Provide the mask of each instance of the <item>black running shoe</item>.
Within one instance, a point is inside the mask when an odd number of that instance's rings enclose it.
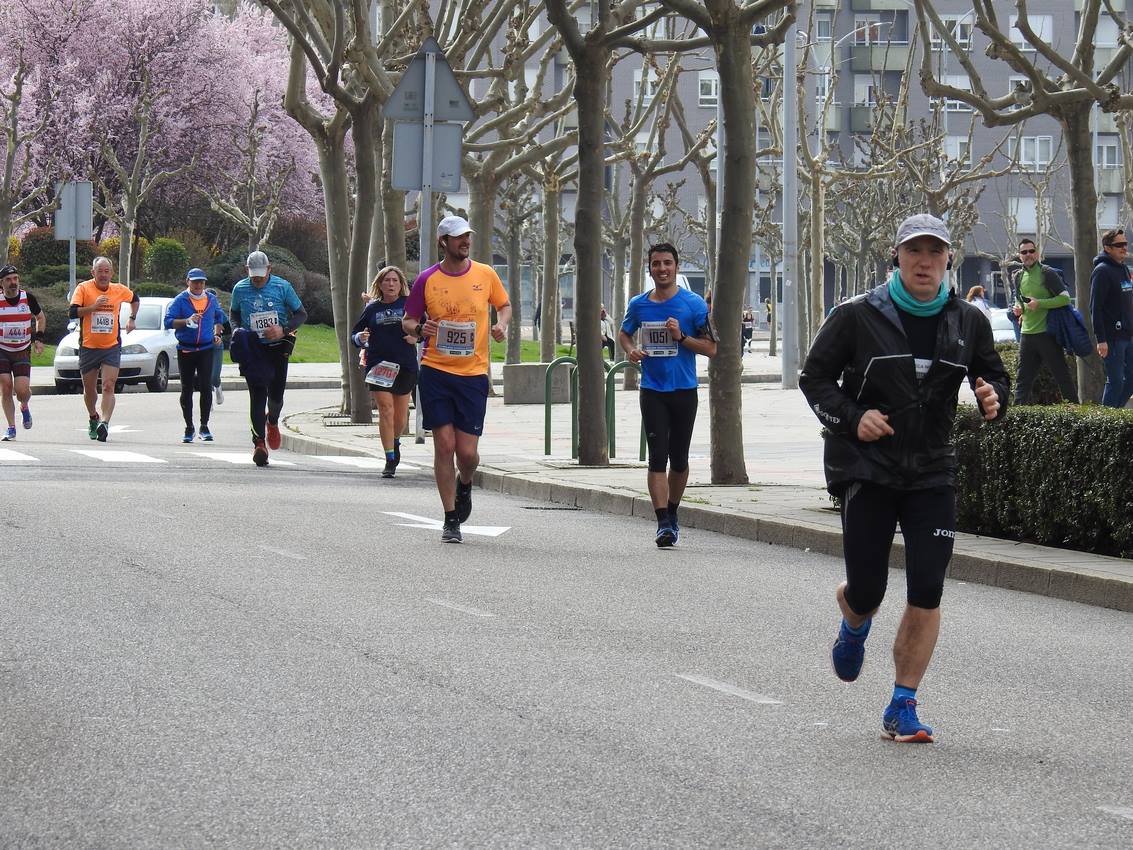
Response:
[[[655,538],[656,545],[660,548],[669,548],[675,545],[677,541],[677,536],[670,524],[666,523],[659,526],[656,533]]]
[[[382,474],[382,478],[394,478],[396,467],[397,466],[396,461],[387,459]]]
[[[96,439],[101,442],[106,442],[108,437],[108,424],[101,420],[96,427]]]
[[[472,483],[464,484],[461,482],[458,475],[456,485],[456,494],[454,508],[457,512],[459,521],[463,523],[469,518],[472,510]]]
[[[460,523],[456,521],[445,521],[442,530],[441,540],[445,543],[462,543],[463,540],[460,528]]]

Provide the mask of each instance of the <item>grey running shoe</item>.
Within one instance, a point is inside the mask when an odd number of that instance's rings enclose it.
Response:
[[[463,540],[460,528],[460,523],[456,521],[446,521],[443,526],[441,538],[442,542],[447,543],[462,543]]]
[[[461,482],[458,475],[456,485],[456,494],[454,508],[457,512],[459,521],[463,523],[469,518],[472,510],[472,484],[471,482],[466,485]]]

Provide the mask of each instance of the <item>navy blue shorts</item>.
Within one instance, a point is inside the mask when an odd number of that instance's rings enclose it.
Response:
[[[424,429],[431,430],[450,424],[462,432],[477,436],[481,435],[485,416],[489,385],[487,375],[461,376],[426,366],[422,366],[419,373],[418,384],[421,399]]]

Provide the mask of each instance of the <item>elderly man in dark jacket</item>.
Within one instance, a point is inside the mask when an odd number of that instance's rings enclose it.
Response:
[[[1133,282],[1125,262],[1128,252],[1128,242],[1122,229],[1110,229],[1102,235],[1102,252],[1094,260],[1094,267],[1091,276],[1091,293],[1090,312],[1099,356],[1103,359],[1107,380],[1103,391],[1102,405],[1123,409],[1133,393]]]
[[[899,521],[906,549],[907,602],[894,645],[895,689],[883,716],[883,731],[897,742],[932,742],[932,729],[918,720],[915,694],[932,656],[940,628],[940,602],[955,535],[955,451],[950,440],[960,384],[968,378],[985,420],[997,419],[1005,411],[1010,381],[994,346],[990,324],[980,310],[952,293],[945,280],[952,244],[945,222],[924,213],[904,220],[897,232],[897,266],[888,282],[835,308],[818,332],[801,374],[800,387],[825,429],[825,470],[829,490],[841,499],[846,580],[835,593],[843,618],[831,655],[835,672],[844,682],[857,679],[864,659],[864,643],[886,590],[890,550]]]

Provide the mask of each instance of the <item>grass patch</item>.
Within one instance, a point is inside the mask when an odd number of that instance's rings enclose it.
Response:
[[[52,345],[45,345],[42,354],[36,355],[33,350],[31,361],[32,366],[53,366],[56,346]]]

